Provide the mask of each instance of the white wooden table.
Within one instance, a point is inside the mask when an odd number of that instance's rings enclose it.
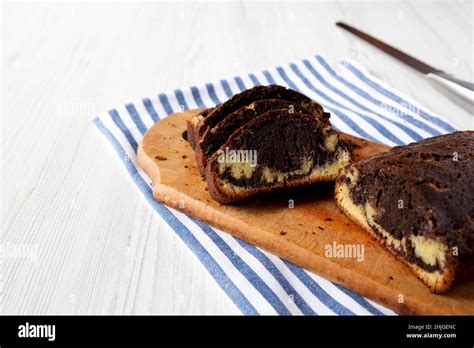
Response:
[[[104,3],[49,4],[7,3],[2,5],[2,81],[3,97],[2,120],[2,216],[1,301],[3,313],[57,314],[66,313],[164,313],[234,314],[239,312],[196,258],[144,200],[108,144],[90,122],[91,116],[122,103],[170,89],[251,71],[319,53],[333,63],[347,56],[357,60],[383,80],[445,116],[461,129],[473,128],[473,117],[446,97],[431,83],[415,72],[335,27],[334,22],[341,19],[371,33],[435,66],[468,80],[473,80],[473,1],[442,3],[337,3],[187,3],[108,4]]]

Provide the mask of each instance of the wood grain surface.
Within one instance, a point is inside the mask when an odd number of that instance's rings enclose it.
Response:
[[[154,125],[145,135],[139,147],[138,154],[139,165],[152,180],[154,198],[169,206],[184,212],[237,237],[262,248],[291,262],[361,294],[402,314],[474,314],[474,281],[469,281],[458,284],[450,291],[442,295],[432,294],[408,269],[382,248],[354,223],[339,211],[334,200],[334,187],[332,183],[317,184],[274,194],[265,195],[232,205],[222,205],[212,199],[207,192],[206,183],[200,175],[196,166],[193,150],[183,137],[187,120],[200,110],[192,110],[172,115]],[[342,138],[355,144],[355,161],[388,150],[388,147],[344,134]],[[333,244],[364,246],[363,259],[352,257],[333,257],[325,252]]]

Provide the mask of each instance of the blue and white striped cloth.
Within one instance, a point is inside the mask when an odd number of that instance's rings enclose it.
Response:
[[[210,107],[226,100],[233,95],[258,84],[280,84],[298,91],[317,101],[330,113],[333,126],[341,131],[391,146],[403,144],[440,134],[457,130],[445,120],[420,104],[383,83],[354,62],[347,60],[343,61],[333,68],[319,55],[290,64],[260,71],[250,74],[171,91],[123,105],[95,117],[93,121],[112,145],[134,182],[150,204],[181,238],[240,310],[245,314],[363,315],[385,315],[393,312],[357,294],[208,225],[165,206],[153,199],[149,178],[137,167],[136,154],[138,145],[145,132],[157,121],[183,109]]]

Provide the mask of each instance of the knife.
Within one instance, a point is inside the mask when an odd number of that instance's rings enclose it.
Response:
[[[457,78],[441,70],[435,68],[401,51],[375,38],[368,34],[346,24],[341,22],[337,22],[336,25],[346,30],[390,55],[396,59],[408,65],[431,79],[441,83],[456,93],[473,102],[474,94],[474,84]]]

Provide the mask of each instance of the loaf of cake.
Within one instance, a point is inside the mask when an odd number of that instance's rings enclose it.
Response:
[[[470,265],[474,260],[474,132],[467,131],[438,136],[404,146],[395,147],[389,151],[348,166],[342,172],[336,183],[336,197],[339,208],[351,219],[357,223],[400,260],[408,266],[413,273],[427,285],[432,292],[439,293],[448,290],[460,269],[465,265]]]
[[[194,147],[197,165],[207,182],[210,195],[220,203],[232,203],[249,197],[259,193],[273,191],[321,181],[335,180],[338,171],[350,162],[350,152],[345,144],[340,141],[337,133],[332,128],[329,122],[329,116],[318,103],[297,92],[278,85],[258,86],[238,94],[211,110],[206,110],[188,122],[188,140]]]

